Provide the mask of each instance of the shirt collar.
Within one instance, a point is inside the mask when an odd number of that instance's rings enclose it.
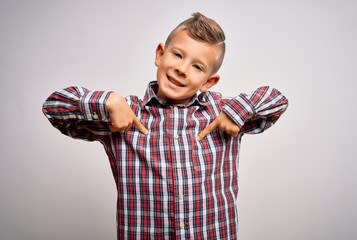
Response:
[[[163,105],[170,105],[165,102],[165,101],[161,99],[157,96],[158,86],[157,81],[153,81],[149,83],[141,105],[143,107],[154,101],[155,101]],[[195,104],[203,106],[209,105],[209,100],[208,95],[212,93],[208,92],[203,92],[198,95],[199,94],[195,94],[190,101],[186,104],[185,103],[185,107],[188,107]]]

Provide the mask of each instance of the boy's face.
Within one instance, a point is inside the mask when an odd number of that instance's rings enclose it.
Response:
[[[157,95],[171,104],[186,104],[199,90],[202,92],[206,91],[216,84],[219,79],[219,75],[213,73],[214,65],[219,56],[221,50],[219,46],[201,42],[195,40],[190,37],[185,30],[177,32],[167,47],[160,43],[156,50],[156,54],[155,65],[158,67],[157,72],[157,79],[159,87]]]

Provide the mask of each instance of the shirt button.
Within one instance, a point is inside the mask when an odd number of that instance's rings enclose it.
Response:
[[[184,196],[181,192],[179,195],[179,199],[182,200],[183,200]]]
[[[176,133],[174,136],[175,139],[178,139],[179,137],[178,133],[177,135]]]
[[[176,106],[174,106],[174,110],[178,110],[178,107]]]
[[[180,228],[183,229],[185,228],[185,225],[182,221],[180,224]]]
[[[75,117],[75,115],[74,114],[70,114],[68,117],[71,119],[74,119]]]
[[[180,169],[181,168],[181,164],[179,163],[177,163],[177,168]]]
[[[93,113],[92,118],[93,116],[93,119],[97,120],[99,117],[96,113]]]

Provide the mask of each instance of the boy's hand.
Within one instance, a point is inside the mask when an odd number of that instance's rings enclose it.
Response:
[[[146,135],[148,134],[148,130],[145,127],[135,115],[123,97],[115,93],[111,93],[108,98],[106,103],[106,107],[110,118],[109,127],[112,132],[123,132],[129,129],[133,125],[142,133]]]
[[[234,137],[235,137],[239,134],[240,129],[232,120],[228,115],[223,112],[221,112],[215,120],[210,123],[207,127],[198,134],[197,139],[197,140],[201,140],[210,133],[217,128],[221,131],[229,134]]]

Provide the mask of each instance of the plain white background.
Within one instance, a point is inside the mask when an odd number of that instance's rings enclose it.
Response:
[[[155,79],[154,52],[158,43],[165,41],[167,34],[179,23],[197,10],[216,20],[224,28],[227,39],[227,54],[220,72],[222,81],[212,90],[222,92],[224,96],[234,96],[242,92],[248,93],[263,85],[271,85],[282,91],[290,100],[290,107],[275,126],[263,134],[244,137],[242,145],[239,186],[240,239],[245,240],[328,240],[351,240],[357,238],[357,223],[356,126],[356,101],[357,11],[357,1],[339,0],[306,0],[194,1],[190,0],[172,1],[157,0],[151,1],[38,1],[0,0],[0,82],[1,135],[0,154],[0,239],[11,240],[116,239],[116,190],[108,160],[100,144],[74,140],[64,136],[50,125],[41,112],[42,104],[50,93],[71,85],[77,85],[98,90],[113,90],[125,96],[131,94],[143,96],[148,82]]]

